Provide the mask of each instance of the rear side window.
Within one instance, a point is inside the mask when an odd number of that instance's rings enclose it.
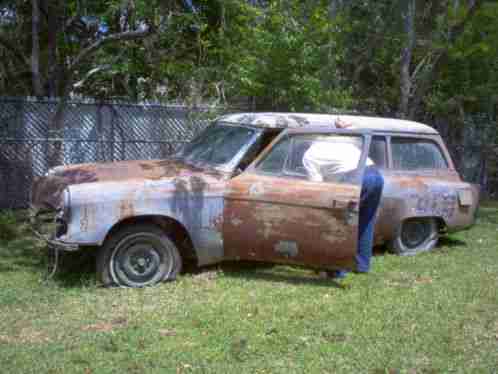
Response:
[[[396,169],[412,170],[423,169],[445,169],[449,167],[443,155],[439,146],[435,142],[426,139],[404,138],[399,138],[393,137],[391,140],[391,146],[393,162],[393,167]]]

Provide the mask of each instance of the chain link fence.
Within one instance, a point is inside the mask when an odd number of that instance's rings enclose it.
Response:
[[[193,135],[206,126],[213,117],[224,112],[224,108],[193,108],[185,106],[146,104],[134,104],[103,102],[72,102],[67,105],[64,116],[64,125],[62,133],[54,133],[50,126],[57,107],[57,100],[31,100],[2,98],[0,102],[0,208],[20,208],[28,206],[30,186],[34,177],[44,175],[52,165],[51,158],[56,152],[62,164],[141,159],[159,159],[167,157],[181,144],[191,139]]]
[[[498,198],[498,132],[497,119],[495,114],[491,114],[481,113],[466,117],[457,124],[453,123],[449,123],[446,119],[437,119],[433,121],[433,125],[439,132],[443,138],[448,148],[452,158],[461,176],[465,181],[481,185],[481,195],[485,198]]]
[[[115,102],[70,102],[65,109],[63,133],[54,133],[50,126],[57,107],[57,100],[35,100],[12,98],[0,98],[0,209],[26,207],[29,202],[29,193],[34,176],[44,175],[54,163],[52,155],[57,154],[57,163],[67,164],[138,159],[159,159],[167,157],[181,144],[191,139],[193,135],[206,126],[212,118],[227,111],[226,108],[194,108],[178,105],[134,104]],[[456,129],[444,120],[432,120],[433,124],[441,133],[463,178],[467,181],[480,184],[486,197],[498,197],[498,131],[496,116],[483,115],[468,118],[460,129]]]

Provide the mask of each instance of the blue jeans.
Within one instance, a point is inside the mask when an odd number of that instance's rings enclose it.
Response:
[[[358,231],[358,246],[357,253],[355,257],[356,261],[356,271],[362,273],[368,272],[370,268],[370,263],[372,255],[373,242],[374,238],[375,219],[381,198],[384,184],[384,180],[381,174],[375,167],[370,166],[365,169],[363,178],[360,199]],[[347,272],[343,270],[338,270],[332,273],[332,277],[341,278],[345,276]]]

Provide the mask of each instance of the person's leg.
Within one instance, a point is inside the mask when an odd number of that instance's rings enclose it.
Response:
[[[357,272],[368,272],[370,267],[370,262],[372,254],[374,232],[375,222],[375,218],[381,198],[384,182],[383,178],[379,171],[373,167],[367,167],[363,176],[361,193],[359,205],[358,240],[358,244],[356,258]],[[333,278],[343,278],[347,275],[348,271],[344,270],[328,271],[329,276]]]
[[[366,167],[363,179],[360,201],[359,213],[358,236],[358,249],[356,257],[357,272],[368,272],[370,268],[370,262],[372,254],[376,213],[380,204],[384,182],[383,178],[379,171],[373,167]]]

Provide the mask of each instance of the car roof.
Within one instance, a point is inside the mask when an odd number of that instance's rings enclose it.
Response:
[[[299,128],[303,129],[308,128],[327,127],[335,128],[335,122],[339,119],[344,122],[353,124],[353,130],[359,130],[363,129],[372,131],[387,132],[412,133],[437,135],[439,133],[433,128],[424,124],[412,121],[389,118],[349,115],[329,114],[289,113],[267,112],[262,113],[238,113],[225,115],[218,118],[218,121],[230,123],[234,124],[247,125],[264,128],[277,128],[281,129],[290,128]]]

